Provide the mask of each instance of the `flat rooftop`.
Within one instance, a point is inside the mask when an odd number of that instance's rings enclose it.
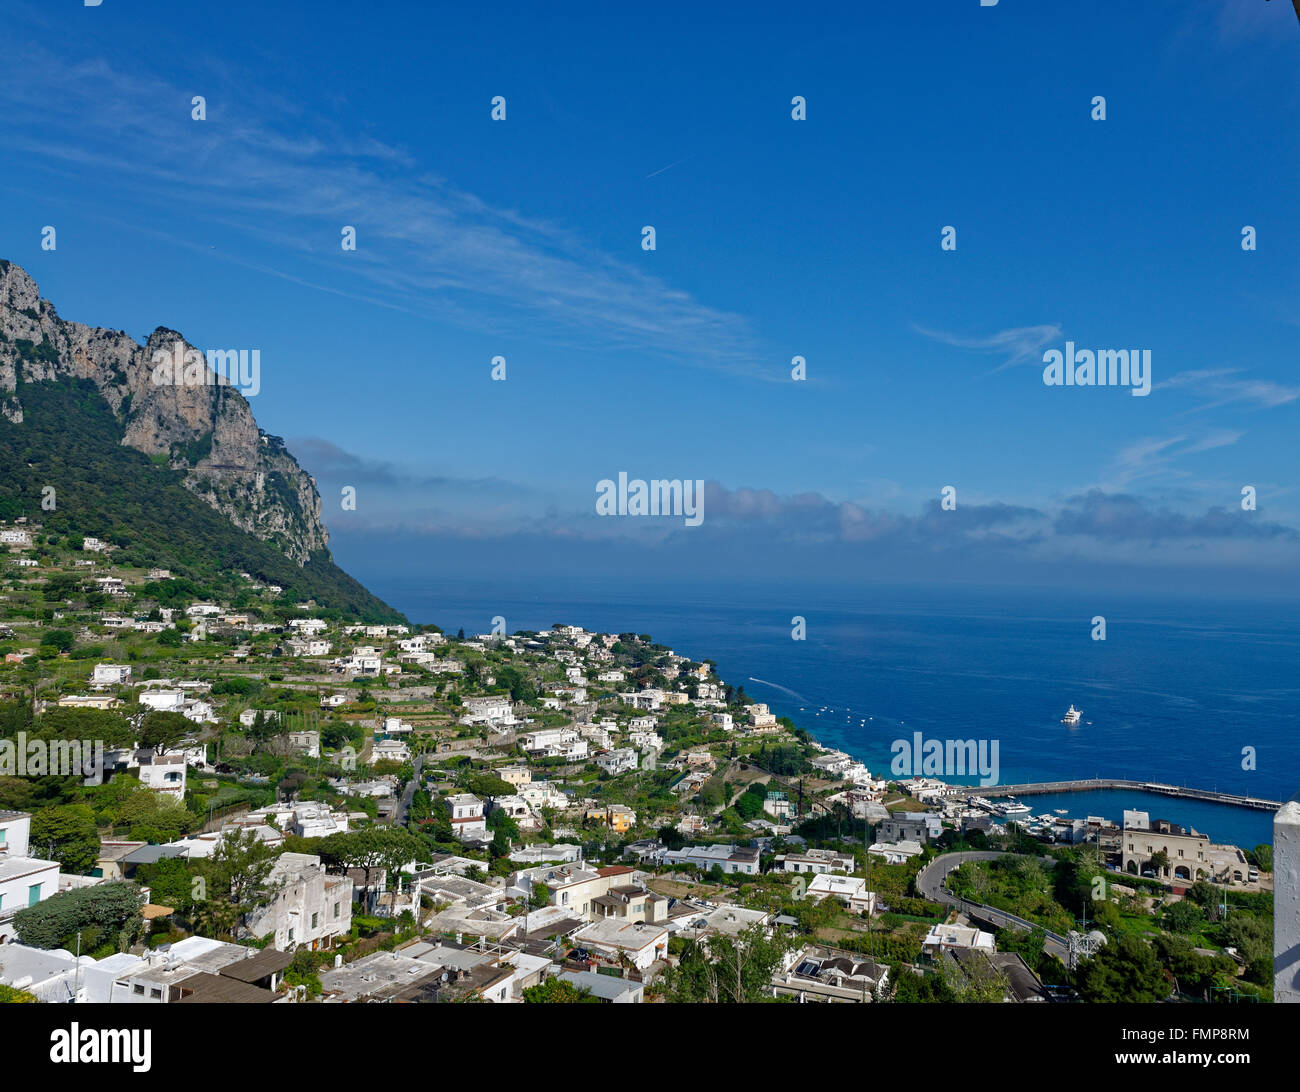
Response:
[[[59,867],[58,862],[34,858],[17,857],[0,860],[0,881],[7,881],[20,879],[27,876],[33,876],[53,868],[57,871]]]

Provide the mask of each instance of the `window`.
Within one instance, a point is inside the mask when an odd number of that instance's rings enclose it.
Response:
[[[133,994],[143,996],[145,992],[145,987],[141,984],[135,984],[133,987]]]
[[[318,926],[318,913],[313,912],[311,916],[311,928],[315,930]]]
[[[336,901],[333,905],[333,917],[337,920],[340,916],[340,903]]]
[[[162,999],[162,989],[159,987],[155,987],[151,989],[151,997],[155,999]]]
[[[41,901],[41,883],[37,883],[29,886],[28,905],[30,907],[35,905]]]

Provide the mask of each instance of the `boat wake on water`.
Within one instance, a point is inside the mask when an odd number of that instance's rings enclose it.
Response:
[[[801,701],[808,701],[804,696],[786,687],[764,680],[750,676],[747,681],[759,683],[773,688],[788,694]]]

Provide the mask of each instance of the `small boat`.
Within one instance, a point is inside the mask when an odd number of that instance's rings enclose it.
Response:
[[[1062,724],[1075,725],[1080,722],[1082,715],[1082,711],[1077,709],[1071,704],[1066,714],[1062,719]]]
[[[1064,815],[1068,814],[1067,809],[1062,808],[1060,809],[1054,809],[1055,815]]]

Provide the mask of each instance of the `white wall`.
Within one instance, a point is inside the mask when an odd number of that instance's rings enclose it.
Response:
[[[1275,978],[1274,1003],[1300,1003],[1300,793],[1278,810],[1274,822],[1274,884]]]

